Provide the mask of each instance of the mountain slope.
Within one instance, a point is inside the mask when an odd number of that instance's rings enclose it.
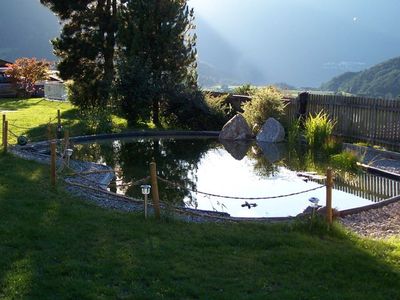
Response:
[[[389,60],[365,70],[360,72],[348,72],[334,78],[321,86],[321,90],[326,90],[338,92],[345,92],[353,94],[375,97],[396,97],[400,96],[400,56]]]
[[[4,59],[9,61],[13,61],[19,57],[31,57],[44,58],[55,61],[55,57],[52,52],[52,47],[50,40],[59,35],[60,27],[57,17],[47,8],[41,5],[39,1],[25,0],[1,0],[0,17],[0,59]]]

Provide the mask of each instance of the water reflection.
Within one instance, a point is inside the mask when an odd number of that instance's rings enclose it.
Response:
[[[144,178],[149,175],[149,164],[153,161],[157,162],[158,176],[185,188],[179,188],[159,182],[160,199],[176,205],[183,204],[197,208],[227,212],[235,216],[254,217],[295,215],[307,207],[309,197],[324,199],[324,189],[289,199],[284,199],[274,202],[249,201],[250,210],[243,200],[234,201],[221,198],[207,197],[192,193],[188,190],[198,190],[216,194],[249,197],[284,194],[308,189],[321,185],[315,181],[306,183],[296,176],[297,171],[315,171],[321,175],[326,171],[327,160],[323,155],[311,152],[306,149],[288,149],[285,144],[275,144],[240,142],[225,142],[221,145],[216,139],[162,139],[140,138],[75,145],[74,158],[106,164],[121,171],[117,182],[124,184]],[[379,201],[400,192],[399,182],[380,178],[364,173],[356,174],[345,173],[336,175],[336,188],[348,193],[337,191],[334,195],[334,206],[356,206],[368,204],[363,198]],[[142,198],[139,186],[126,186],[112,189],[112,191],[138,198]],[[362,197],[353,197],[347,193],[355,194]]]
[[[248,140],[234,141],[221,139],[223,140],[219,140],[224,147],[227,152],[235,159],[240,161],[241,160],[246,156],[253,142]]]

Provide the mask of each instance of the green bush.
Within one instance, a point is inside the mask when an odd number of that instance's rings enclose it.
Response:
[[[250,84],[247,84],[237,87],[233,90],[233,94],[238,95],[245,95],[250,96],[254,94],[257,90],[257,88],[250,85]]]
[[[224,123],[221,125],[223,125],[233,117],[236,113],[231,104],[227,103],[226,101],[229,96],[230,95],[212,96],[211,94],[207,93],[204,95],[204,99],[206,103],[206,104],[210,110],[211,114],[222,123]]]
[[[296,119],[290,125],[288,129],[288,143],[292,145],[296,144],[299,142],[302,132],[300,126],[300,121]]]
[[[283,100],[283,96],[278,89],[271,86],[257,90],[253,96],[251,101],[246,102],[243,106],[244,113],[243,114],[245,118],[251,127],[254,128],[258,126],[262,126],[267,119],[271,117],[280,120],[284,113],[285,104]]]
[[[332,166],[342,171],[354,171],[358,169],[357,163],[358,161],[357,155],[353,152],[348,151],[344,151],[340,153],[335,155],[331,155],[330,159]]]
[[[315,116],[310,115],[306,120],[305,125],[305,135],[308,145],[314,148],[326,148],[327,143],[333,132],[334,124],[329,118],[327,114],[321,111]]]

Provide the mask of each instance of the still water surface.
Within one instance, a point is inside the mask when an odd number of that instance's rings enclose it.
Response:
[[[194,190],[224,196],[251,198],[268,197],[295,193],[322,186],[323,182],[305,181],[297,172],[316,171],[322,175],[327,166],[322,157],[303,149],[288,149],[287,145],[281,145],[232,142],[222,144],[215,139],[161,138],[139,138],[134,139],[117,140],[75,145],[74,158],[102,163],[121,170],[123,174],[117,179],[125,184],[148,176],[148,165],[153,159],[157,162],[158,175],[167,180],[185,188],[181,188],[160,182],[160,196],[162,200],[199,209],[226,212],[235,217],[273,217],[294,216],[300,213],[310,205],[309,198],[314,197],[320,199],[320,204],[325,205],[325,188],[290,197],[265,200],[228,199],[198,194],[189,191]],[[367,198],[379,201],[400,192],[399,182],[391,183],[392,190],[388,189],[384,192],[366,189],[364,181],[373,180],[380,180],[378,176],[370,175],[362,172],[355,174],[341,172],[336,175],[337,185],[333,192],[333,206],[341,210],[371,204]],[[111,189],[112,191],[142,199],[139,186]],[[253,207],[243,206],[246,201]]]

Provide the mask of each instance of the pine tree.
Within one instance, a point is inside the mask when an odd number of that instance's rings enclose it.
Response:
[[[66,80],[74,80],[71,87],[72,97],[71,101],[82,109],[103,108],[109,103],[111,87],[114,79],[115,39],[117,28],[117,11],[118,5],[117,0],[89,0],[71,1],[49,0],[41,0],[41,3],[47,6],[59,17],[63,24],[63,28],[60,37],[53,40],[54,50],[55,54],[61,59],[58,65],[61,77]]]
[[[188,96],[197,90],[196,35],[192,34],[194,27],[193,23],[194,17],[193,9],[189,9],[186,0],[125,0],[125,4],[121,6],[121,10],[119,26],[119,57],[118,70],[119,76],[118,91],[121,96],[122,108],[128,116],[139,116],[146,119],[151,113],[154,124],[160,125],[160,113],[168,111],[168,106],[183,93]]]

